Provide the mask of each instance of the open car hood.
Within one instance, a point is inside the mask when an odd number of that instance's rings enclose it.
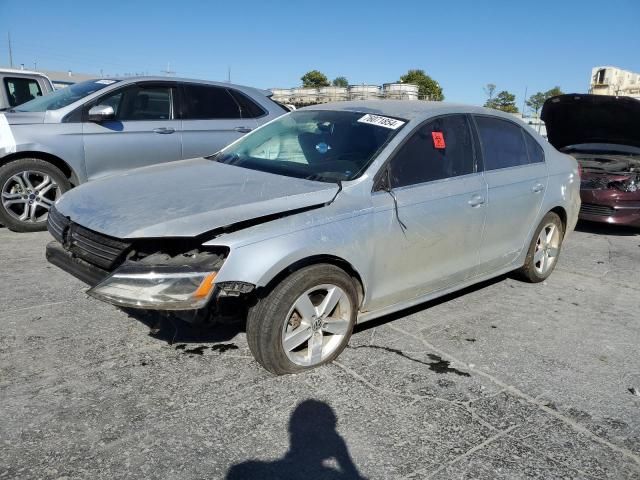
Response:
[[[193,237],[217,230],[223,230],[245,224],[260,223],[276,216],[323,205],[332,201],[338,190],[338,185],[283,176],[224,164],[202,158],[175,162],[133,170],[126,173],[86,183],[66,193],[55,205],[58,212],[85,228],[121,239],[169,237]]]
[[[545,122],[549,142],[558,149],[572,145],[602,143],[640,147],[640,101],[629,97],[622,97],[582,94],[567,94],[550,98],[544,103],[541,114],[541,119]]]

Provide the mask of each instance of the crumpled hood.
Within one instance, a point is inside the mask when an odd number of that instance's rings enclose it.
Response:
[[[5,111],[1,113],[6,117],[7,122],[9,125],[26,124],[38,124],[43,123],[47,112],[15,112]]]
[[[118,238],[171,237],[192,237],[216,229],[266,216],[327,203],[333,199],[338,189],[337,185],[277,175],[219,163],[201,158],[175,162],[133,170],[123,174],[87,183],[66,193],[56,204],[56,209],[76,223],[92,230]]]
[[[558,149],[571,145],[598,143],[604,143],[640,147],[640,101],[629,97],[622,97],[581,94],[567,94],[550,98],[544,103],[541,114],[541,118],[545,123],[549,142]]]

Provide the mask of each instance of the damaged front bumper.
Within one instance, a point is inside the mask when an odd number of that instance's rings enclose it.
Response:
[[[583,220],[626,226],[640,227],[640,199],[627,200],[626,198],[620,198],[629,196],[613,190],[581,190],[581,196],[582,202],[580,210],[579,218]]]
[[[105,302],[121,307],[148,310],[171,311],[193,311],[208,307],[222,297],[236,297],[251,292],[255,285],[243,282],[232,282],[216,283],[216,276],[226,256],[217,252],[195,250],[178,254],[154,253],[137,260],[129,259],[110,271],[101,268],[81,258],[71,249],[66,249],[57,240],[47,244],[46,253],[48,261],[91,286],[87,293],[91,296]]]

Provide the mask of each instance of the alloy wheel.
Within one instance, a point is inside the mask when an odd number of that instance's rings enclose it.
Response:
[[[351,323],[352,306],[348,296],[342,288],[331,284],[323,284],[312,288],[300,295],[289,311],[285,320],[282,332],[282,345],[289,360],[295,364],[307,367],[317,365],[326,359],[339,348],[349,331]]]
[[[560,240],[560,232],[557,226],[553,223],[549,223],[542,228],[539,234],[536,244],[533,261],[536,272],[541,276],[547,273],[552,268],[556,261],[559,252]]]
[[[14,218],[22,222],[31,223],[37,223],[44,222],[52,205],[61,195],[60,188],[50,175],[38,171],[29,170],[15,173],[3,184],[0,196],[5,211]]]

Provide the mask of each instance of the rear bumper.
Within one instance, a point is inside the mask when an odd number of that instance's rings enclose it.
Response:
[[[64,249],[60,243],[56,241],[51,241],[46,248],[46,257],[49,262],[77,278],[87,284],[93,287],[103,281],[110,273],[73,256],[70,252]]]

